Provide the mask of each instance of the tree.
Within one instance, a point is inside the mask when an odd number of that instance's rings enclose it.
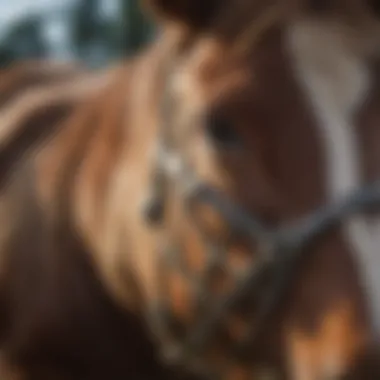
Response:
[[[11,63],[16,60],[30,58],[41,58],[47,56],[48,50],[44,36],[42,27],[43,27],[41,18],[37,16],[28,16],[14,24],[4,37],[0,46],[0,65],[3,65]]]
[[[121,30],[121,50],[124,55],[129,55],[134,53],[149,41],[153,32],[153,28],[151,23],[145,16],[141,9],[139,0],[121,0],[121,14],[122,18],[121,23],[122,23]]]
[[[104,64],[108,60],[110,53],[110,45],[108,40],[108,36],[106,32],[106,20],[102,17],[101,10],[101,0],[81,0],[76,6],[73,11],[71,31],[71,38],[76,55],[90,64],[95,66]]]

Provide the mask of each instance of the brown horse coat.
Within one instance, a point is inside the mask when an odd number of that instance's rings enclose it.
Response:
[[[121,100],[113,105],[111,97],[125,85],[124,76],[111,80],[112,85],[97,100],[98,94],[111,79],[113,73],[86,74],[77,70],[64,74],[62,68],[57,67],[49,72],[38,67],[32,71],[34,63],[3,73],[8,82],[3,81],[4,106],[1,115],[3,129],[1,154],[2,172],[1,216],[5,223],[2,230],[1,289],[1,321],[0,328],[2,365],[0,369],[2,378],[13,379],[19,371],[21,379],[95,379],[148,378],[159,376],[160,370],[155,361],[150,344],[144,341],[144,331],[136,317],[118,308],[105,294],[86,255],[85,243],[65,227],[56,225],[54,211],[60,215],[68,196],[61,184],[60,167],[64,167],[70,177],[74,174],[81,162],[75,162],[85,150],[80,144],[101,126],[113,132],[118,124],[107,123],[108,116],[117,120],[123,111]],[[74,163],[70,169],[53,155],[49,159],[54,172],[42,172],[42,179],[54,182],[55,199],[50,201],[47,209],[37,183],[30,175],[37,169],[31,169],[36,159],[68,129],[77,134],[64,148],[75,149],[77,142],[79,151],[67,153],[67,159]],[[97,117],[103,113],[104,99],[110,100],[110,109],[103,121]],[[65,121],[72,118],[75,128],[63,128]],[[112,146],[120,140],[104,140],[106,144]]]
[[[168,378],[173,375],[160,365],[154,345],[161,338],[148,330],[145,318],[160,295],[157,244],[158,233],[145,223],[142,210],[150,194],[158,137],[162,127],[161,98],[168,84],[174,94],[172,111],[182,155],[188,157],[198,176],[228,193],[250,212],[274,224],[294,219],[314,209],[327,200],[324,158],[330,163],[319,138],[317,116],[324,115],[325,107],[315,116],[310,94],[298,81],[284,46],[282,24],[275,24],[254,53],[252,36],[259,34],[251,30],[252,19],[266,10],[269,3],[228,2],[151,0],[167,24],[163,36],[145,52],[127,64],[104,73],[78,77],[75,72],[62,79],[56,71],[47,81],[41,71],[34,72],[27,64],[13,79],[7,71],[1,75],[12,79],[1,90],[0,158],[2,186],[0,205],[1,230],[0,269],[0,350],[1,356],[0,375],[7,380],[79,380]],[[355,261],[340,232],[334,230],[321,245],[316,246],[294,282],[290,295],[251,357],[254,372],[263,363],[296,380],[315,380],[329,376],[334,379],[351,368],[366,349],[368,338],[373,332],[363,309],[366,300],[360,285]],[[336,9],[348,17],[332,19],[343,25],[342,40],[333,38],[332,48],[346,47],[345,41],[357,40],[344,28],[350,19],[364,44],[354,44],[353,56],[369,66],[376,61],[372,55],[378,41],[371,37],[371,25],[377,25],[360,1],[342,2],[335,0],[322,9],[311,9],[323,22],[316,25],[316,35],[309,28],[310,2],[293,2],[309,38],[320,43],[320,32],[327,30],[327,37],[334,38],[322,12],[335,16]],[[366,104],[360,106],[355,123],[367,149],[364,158],[368,179],[376,176],[376,155],[377,82],[373,79]],[[230,121],[248,146],[244,153],[212,147],[204,135],[213,128],[203,120],[216,116]],[[193,300],[189,284],[179,273],[167,270],[169,303],[175,314],[191,326]],[[194,227],[181,212],[176,224],[169,218],[169,228],[177,232],[194,272],[203,264],[204,250]],[[225,379],[247,379],[253,374],[225,354],[223,342],[221,352],[206,359],[221,368]],[[252,252],[242,243],[229,251],[230,265],[245,265]],[[322,66],[322,80],[332,75],[333,90],[342,84],[333,59]],[[182,209],[175,194],[169,201],[169,207]],[[311,64],[332,53],[318,54],[310,58]],[[348,94],[355,86],[348,75]],[[190,123],[203,126],[189,132]],[[167,77],[167,63],[175,64]],[[377,378],[371,367],[368,378]],[[189,141],[180,138],[188,131]],[[221,138],[211,130],[211,138]],[[377,68],[370,67],[371,73],[378,73]],[[225,288],[216,286],[215,294]]]

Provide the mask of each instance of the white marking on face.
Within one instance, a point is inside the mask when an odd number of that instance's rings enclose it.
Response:
[[[325,159],[327,202],[339,199],[362,186],[362,173],[360,163],[360,147],[355,131],[354,116],[363,103],[369,90],[370,82],[370,74],[364,58],[357,46],[358,40],[353,37],[351,41],[346,31],[331,23],[306,20],[293,24],[289,31],[289,46],[297,78],[309,98],[317,119],[318,129],[324,149]],[[372,224],[364,216],[355,216],[346,220],[343,229],[343,233],[353,252],[358,264],[360,277],[368,297],[371,317],[376,336],[380,337],[380,256],[378,252],[380,241],[380,225],[378,221]],[[326,360],[326,375],[335,376],[340,372],[339,353],[336,353],[335,366],[331,357]]]

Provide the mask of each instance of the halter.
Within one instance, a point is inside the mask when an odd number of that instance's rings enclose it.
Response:
[[[215,294],[209,294],[206,286],[215,267],[225,269],[227,247],[218,246],[204,236],[206,246],[211,247],[206,253],[206,263],[202,276],[193,277],[181,261],[181,254],[171,242],[160,251],[162,269],[174,267],[188,280],[195,290],[195,301],[202,315],[183,339],[172,339],[172,344],[163,345],[163,357],[171,365],[184,367],[213,379],[220,378],[200,361],[208,344],[216,334],[229,312],[240,305],[255,301],[255,306],[249,330],[245,338],[231,347],[231,355],[239,360],[245,360],[247,353],[255,344],[267,321],[273,315],[275,308],[283,298],[292,278],[292,274],[311,245],[322,238],[345,218],[380,205],[380,180],[362,188],[338,202],[324,206],[293,223],[275,228],[268,227],[259,219],[249,213],[218,190],[201,181],[186,165],[173,165],[172,155],[175,150],[175,144],[170,133],[170,95],[167,88],[163,96],[162,115],[164,122],[160,131],[160,153],[154,173],[154,192],[149,207],[148,219],[159,225],[163,218],[169,186],[174,183],[180,191],[189,217],[193,217],[194,205],[204,204],[213,208],[226,223],[233,233],[243,237],[253,244],[255,255],[243,273],[231,273],[236,285],[233,291],[214,300]],[[174,317],[159,299],[152,309],[149,318],[155,333],[167,341]],[[263,286],[264,279],[270,273],[271,282]]]

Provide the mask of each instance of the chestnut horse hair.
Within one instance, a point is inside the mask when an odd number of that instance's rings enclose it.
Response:
[[[380,227],[377,207],[380,202],[380,14],[376,0],[145,0],[142,4],[162,29],[159,37],[136,56],[104,70],[93,71],[76,64],[28,60],[0,71],[0,380],[167,380],[269,380],[380,379]]]

